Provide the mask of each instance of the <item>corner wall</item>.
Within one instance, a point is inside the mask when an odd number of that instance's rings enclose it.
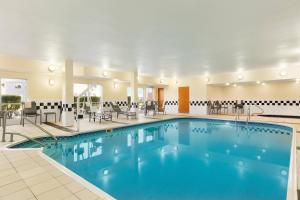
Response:
[[[275,81],[273,82],[268,82],[264,86],[253,83],[249,84],[238,85],[237,87],[229,86],[208,86],[207,91],[207,96],[209,100],[217,100],[224,101],[232,105],[236,100],[243,100],[250,108],[252,113],[261,113],[261,109],[259,107],[265,110],[263,114],[276,115],[300,115],[300,84],[296,84],[295,81]]]

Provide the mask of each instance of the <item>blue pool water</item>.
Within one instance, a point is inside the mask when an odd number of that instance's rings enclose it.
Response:
[[[286,200],[292,129],[288,127],[258,123],[236,123],[227,121],[200,119],[176,119],[167,121],[117,129],[110,133],[98,132],[71,137],[61,137],[57,146],[53,145],[44,149],[44,153],[119,200],[162,200],[187,200],[191,199],[220,200]],[[14,148],[27,147],[36,147],[35,143],[27,142],[18,145]],[[42,139],[46,143],[51,143],[50,139]]]

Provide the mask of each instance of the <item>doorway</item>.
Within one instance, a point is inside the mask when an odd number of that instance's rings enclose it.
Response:
[[[178,101],[179,105],[178,110],[179,113],[189,113],[189,100],[190,102],[189,95],[189,87],[178,87]]]
[[[164,100],[164,88],[158,88],[158,97],[157,95],[158,99],[158,110],[159,112],[163,112]]]

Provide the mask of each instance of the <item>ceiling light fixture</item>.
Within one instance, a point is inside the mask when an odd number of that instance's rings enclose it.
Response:
[[[256,84],[260,84],[261,82],[260,81],[256,81]]]
[[[50,72],[54,72],[56,70],[56,66],[54,65],[49,65],[48,68],[49,73]]]
[[[237,87],[237,84],[233,84],[233,87]]]
[[[245,77],[241,74],[238,75],[238,80],[241,80]]]
[[[265,83],[260,84],[263,86],[265,86]]]
[[[281,70],[280,72],[280,76],[286,76],[287,74],[288,73],[284,70]]]
[[[228,82],[224,85],[229,86],[230,86],[230,83]]]

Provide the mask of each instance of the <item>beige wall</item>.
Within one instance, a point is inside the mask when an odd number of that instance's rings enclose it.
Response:
[[[209,84],[208,87],[204,76],[192,76],[177,79],[177,84],[175,78],[164,78],[163,83],[160,83],[160,77],[143,76],[139,76],[139,87],[145,88],[149,86],[154,87],[155,92],[159,86],[165,88],[165,100],[178,100],[178,87],[185,86],[190,86],[190,100],[197,100],[216,99],[300,99],[300,85],[295,84],[295,81],[284,81],[284,79],[294,79],[300,77],[300,70],[299,66],[294,66],[286,68],[287,75],[283,77],[279,75],[280,70],[278,68],[264,69],[243,72],[244,80],[237,80],[238,73],[233,73],[217,74],[209,76]],[[28,86],[28,100],[61,100],[62,96],[62,84],[64,69],[62,64],[56,64],[57,68],[54,74],[48,71],[48,67],[51,63],[45,62],[18,58],[10,56],[6,56],[0,55],[0,77],[7,78],[17,78],[27,80]],[[104,77],[103,74],[104,70],[99,68],[82,66],[75,62],[74,67],[74,83],[90,83],[101,84],[103,87],[103,96],[104,100],[125,100],[127,97],[127,86],[129,88],[130,72],[124,72],[108,71],[108,76]],[[225,82],[238,83],[238,87],[224,87]],[[267,82],[265,86],[259,86],[254,83],[258,80]],[[55,86],[49,86],[49,79],[55,80]],[[118,82],[118,87],[114,88],[114,82]],[[283,80],[280,82],[272,82],[272,80]]]
[[[176,84],[176,80],[172,79],[168,79],[167,84],[169,85],[165,86],[161,86],[165,88],[165,100],[178,100],[178,87],[183,87],[188,86],[190,89],[190,99],[193,100],[204,100],[206,99],[207,89],[205,79],[201,76],[190,76],[192,77],[178,79]]]
[[[28,100],[61,100],[62,96],[62,76],[63,71],[62,67],[58,65],[56,72],[54,73],[49,72],[48,69],[49,63],[38,61],[19,58],[14,57],[10,56],[0,55],[0,78],[11,78],[22,79],[27,80],[27,96]],[[56,82],[53,86],[49,86],[49,80],[52,79]]]
[[[277,99],[279,100],[300,99],[300,84],[297,84],[293,81],[279,81],[277,82],[268,82],[264,86],[256,84],[240,84],[236,87],[230,86],[208,86],[207,95],[208,99],[213,100],[252,100],[273,100]]]

